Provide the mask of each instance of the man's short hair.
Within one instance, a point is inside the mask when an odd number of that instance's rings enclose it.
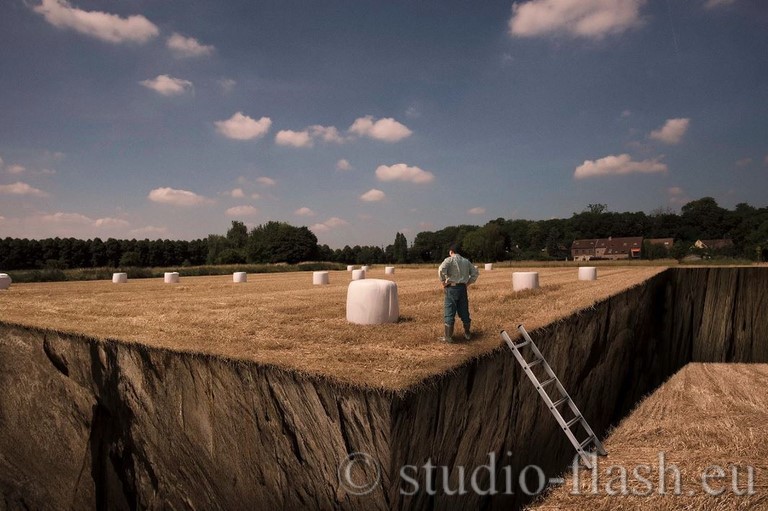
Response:
[[[451,243],[449,246],[449,252],[453,252],[458,253],[460,252],[460,248],[458,243]]]

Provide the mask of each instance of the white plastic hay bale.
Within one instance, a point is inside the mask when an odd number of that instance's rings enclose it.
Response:
[[[366,278],[366,273],[364,269],[358,269],[352,271],[352,280],[354,281],[358,280],[362,280]]]
[[[346,309],[346,319],[349,323],[368,325],[373,324],[394,323],[398,321],[399,315],[399,306],[397,284],[393,281],[381,279],[367,279],[349,282]]]
[[[354,270],[354,265],[347,265],[347,271],[350,272]]]
[[[362,270],[366,272],[369,271],[369,266],[367,265],[365,265],[361,267]]]
[[[390,275],[394,275],[395,273],[395,267],[393,266],[386,266],[385,269],[385,274]]]
[[[518,291],[528,289],[539,289],[539,276],[538,272],[513,272],[513,290]]]
[[[578,280],[583,281],[593,281],[597,279],[597,267],[578,267]]]
[[[179,273],[177,272],[165,272],[164,275],[164,283],[168,284],[172,284],[180,282],[179,281]]]
[[[329,284],[329,271],[313,271],[313,285],[325,285]]]
[[[10,286],[12,282],[12,280],[10,276],[4,273],[0,273],[0,290],[8,289]]]
[[[117,273],[113,273],[112,280],[112,282],[117,284],[122,283],[127,283],[128,278],[127,273],[119,272],[115,272]]]
[[[236,283],[246,283],[247,281],[247,272],[234,272],[233,275],[233,282]]]
[[[485,263],[484,268],[486,271],[490,271],[493,270],[493,263]]]

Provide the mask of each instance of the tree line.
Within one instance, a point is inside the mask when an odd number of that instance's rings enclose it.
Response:
[[[640,236],[647,238],[673,238],[675,242],[670,252],[662,247],[645,245],[644,258],[672,257],[681,258],[698,250],[690,248],[696,240],[731,239],[734,245],[720,251],[720,255],[756,260],[768,260],[768,207],[757,208],[745,203],[737,204],[733,210],[721,208],[711,196],[685,203],[679,214],[668,210],[657,210],[649,214],[642,212],[610,212],[605,204],[593,204],[566,219],[532,220],[495,218],[482,226],[470,225],[449,226],[437,231],[418,232],[409,248],[405,234],[397,232],[393,243],[385,247],[356,245],[333,249],[326,245],[319,245],[316,237],[308,227],[296,227],[284,222],[271,221],[248,230],[243,222],[234,221],[225,235],[211,234],[206,238],[189,241],[177,240],[140,240],[49,238],[40,240],[11,238],[0,239],[0,270],[42,269],[194,266],[223,264],[322,261],[350,264],[417,263],[433,263],[441,261],[451,243],[459,243],[465,255],[475,261],[534,260],[565,259],[574,239]]]

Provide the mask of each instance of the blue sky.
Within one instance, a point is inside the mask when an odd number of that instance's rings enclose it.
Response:
[[[226,231],[233,219],[255,226],[273,219],[310,227],[329,246],[390,244],[399,230],[411,243],[417,232],[461,224],[481,225],[497,217],[536,219],[570,216],[590,203],[606,203],[611,211],[677,210],[688,200],[712,195],[725,208],[743,202],[765,207],[768,187],[768,5],[760,0],[536,0],[518,2],[229,0],[225,2],[181,0],[4,0],[0,5],[0,236],[39,238],[52,236],[191,239]]]

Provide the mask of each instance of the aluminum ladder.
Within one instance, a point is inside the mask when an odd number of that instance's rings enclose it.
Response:
[[[500,335],[512,351],[515,357],[574,447],[586,467],[592,470],[592,461],[595,455],[585,449],[591,444],[595,447],[595,453],[602,456],[607,454],[602,444],[585,419],[522,324],[517,327],[525,341],[516,344],[503,329]],[[531,368],[541,364],[547,376],[544,381],[540,381]],[[530,347],[534,357],[529,363],[520,350],[526,346]],[[561,406],[567,404],[574,416],[566,420],[560,410]],[[571,428],[581,426],[588,436],[585,440],[581,441],[576,438],[578,431]],[[553,385],[560,397],[554,401],[547,392],[546,387]]]

